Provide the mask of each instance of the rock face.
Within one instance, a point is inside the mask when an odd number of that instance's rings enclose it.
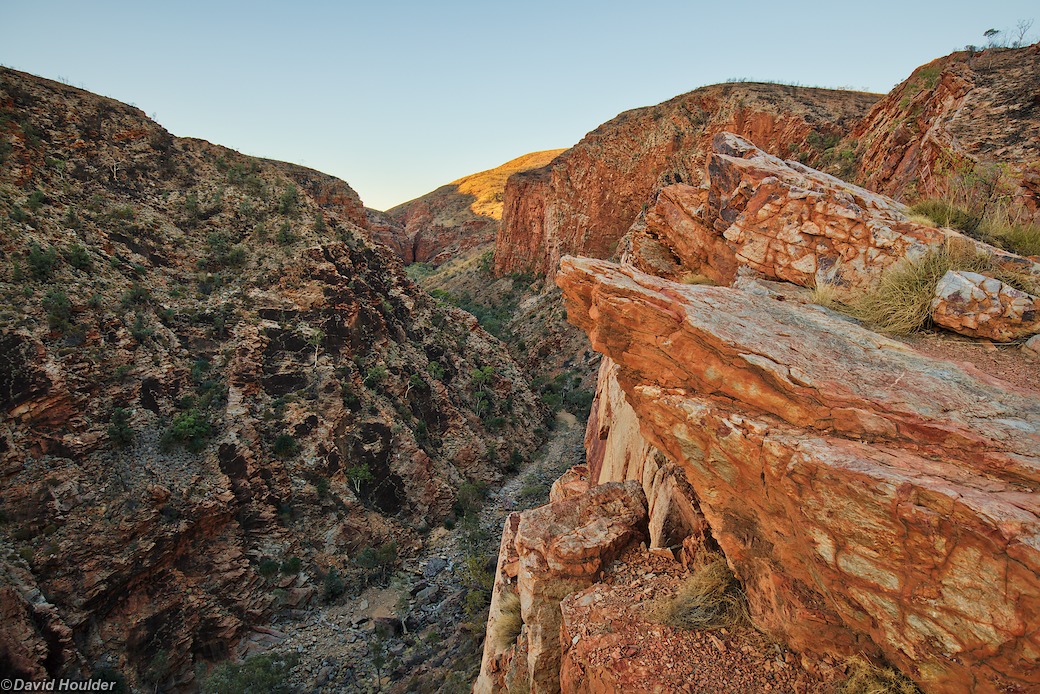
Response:
[[[682,469],[713,535],[746,589],[755,624],[797,650],[812,653],[880,652],[929,692],[1025,691],[1040,685],[1040,635],[1035,618],[1040,605],[1040,552],[1037,548],[1040,477],[1040,399],[972,369],[928,358],[826,311],[725,288],[677,284],[603,261],[565,258],[557,280],[565,294],[569,316],[616,365],[615,379],[647,442]],[[619,426],[599,419],[598,428]]]
[[[511,515],[505,526],[494,587],[481,673],[474,687],[475,692],[501,691],[526,684],[531,692],[556,692],[560,691],[561,623],[560,601],[568,595],[594,584],[609,564],[628,546],[646,538],[646,504],[640,485],[634,482],[605,484],[529,511]],[[504,604],[509,594],[519,597],[523,628],[516,642],[504,643],[498,632]]]
[[[991,194],[1010,195],[1020,208],[1040,220],[1040,141],[1035,134],[1040,128],[1036,97],[1040,90],[1040,44],[1018,49],[993,49],[978,53],[957,52],[921,67],[877,104],[843,145],[858,153],[858,181],[871,189],[899,199],[952,195],[981,206]]]
[[[662,191],[654,208],[647,216],[644,234],[665,244],[683,266],[694,269],[720,284],[732,284],[741,265],[768,277],[810,287],[827,284],[844,290],[866,288],[876,284],[884,270],[903,259],[923,256],[927,251],[940,248],[947,238],[943,231],[910,221],[904,205],[810,168],[766,154],[747,141],[728,132],[716,135],[707,164],[707,187],[669,186]]]
[[[377,214],[393,221],[387,228],[385,242],[397,251],[405,262],[440,264],[471,249],[494,241],[502,218],[503,194],[507,178],[514,173],[543,167],[564,150],[549,150],[524,155],[493,169],[461,178],[421,197]]]
[[[103,666],[121,671],[137,688],[192,689],[195,665],[225,658],[239,638],[280,611],[305,607],[320,593],[321,576],[333,568],[350,580],[357,552],[395,540],[402,555],[417,546],[420,528],[447,516],[462,482],[494,483],[513,451],[526,456],[538,443],[539,405],[505,350],[466,314],[440,305],[409,282],[397,257],[369,237],[361,203],[345,182],[295,165],[254,159],[202,141],[175,138],[134,108],[78,89],[0,68],[0,224],[3,228],[0,331],[0,573],[3,577],[0,670],[22,676],[84,676]],[[493,434],[482,418],[497,418]]]
[[[699,184],[713,135],[726,130],[747,137],[771,154],[800,157],[812,165],[823,155],[823,142],[846,135],[878,99],[877,95],[762,84],[727,84],[702,88],[656,106],[628,111],[588,134],[579,144],[560,155],[547,167],[513,175],[506,184],[502,225],[496,241],[495,268],[498,273],[532,271],[554,275],[561,256],[569,253],[608,258],[641,209],[652,203],[658,189],[671,183]]]
[[[996,279],[972,272],[960,272],[951,270],[938,282],[935,298],[932,303],[932,320],[937,324],[964,335],[987,338],[1003,342],[1030,336],[1040,332],[1040,297],[1036,297],[1016,289]]]

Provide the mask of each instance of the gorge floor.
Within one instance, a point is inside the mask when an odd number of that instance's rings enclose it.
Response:
[[[468,590],[467,555],[495,557],[504,519],[510,512],[546,503],[549,486],[562,472],[584,461],[584,424],[568,412],[560,412],[547,441],[530,463],[496,490],[489,491],[479,514],[479,534],[483,543],[478,552],[466,546],[467,534],[457,527],[451,530],[438,526],[426,536],[421,553],[402,562],[402,566],[386,587],[374,586],[357,595],[334,603],[289,613],[266,628],[256,630],[239,648],[240,657],[267,653],[299,657],[287,680],[295,691],[320,693],[385,691],[396,692],[467,692],[478,672],[486,610],[472,623],[464,610]],[[377,684],[376,664],[380,664],[381,682]]]

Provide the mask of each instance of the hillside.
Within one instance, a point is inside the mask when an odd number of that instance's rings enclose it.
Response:
[[[0,671],[30,678],[116,671],[139,689],[193,689],[197,669],[235,653],[236,644],[274,617],[354,593],[421,547],[427,531],[455,514],[460,489],[495,483],[539,444],[543,410],[503,346],[465,313],[439,304],[409,281],[397,256],[370,238],[361,201],[345,182],[292,164],[250,158],[203,141],[174,137],[133,107],[49,80],[2,68],[0,75],[0,243],[2,254],[0,333],[0,574]]]
[[[756,83],[737,83],[704,87],[655,106],[627,111],[597,128],[547,166],[515,174],[507,181],[502,224],[496,242],[495,268],[498,273],[530,271],[553,276],[561,255],[569,253],[608,258],[639,212],[652,203],[656,193],[663,185],[680,182],[696,185],[702,181],[704,157],[716,132],[727,131],[747,136],[769,152],[815,164],[821,161],[828,146],[850,132],[880,96],[871,94]]]
[[[397,225],[385,230],[378,238],[399,251],[405,262],[441,264],[450,258],[494,240],[502,217],[503,193],[508,177],[517,172],[543,167],[564,150],[550,150],[523,155],[496,168],[463,177],[416,199],[394,207],[382,214]]]

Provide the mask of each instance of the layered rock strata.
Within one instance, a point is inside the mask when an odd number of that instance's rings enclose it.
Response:
[[[509,516],[504,529],[480,674],[473,692],[503,691],[525,686],[532,692],[556,692],[560,690],[561,624],[560,600],[596,582],[608,566],[630,544],[646,539],[646,504],[640,485],[634,482],[599,485],[583,493],[563,498],[541,507]],[[512,641],[500,632],[506,618],[504,604],[518,598],[523,627]]]
[[[626,112],[588,134],[582,141],[556,158],[549,166],[512,175],[506,184],[502,224],[496,240],[495,266],[497,274],[526,271],[554,274],[562,254],[610,257],[636,215],[652,202],[659,189],[673,183],[701,184],[703,166],[713,135],[724,130],[746,136],[772,154],[799,157],[814,164],[824,152],[823,142],[846,135],[879,97],[869,94],[764,84],[725,84],[702,88],[655,106]]]
[[[1040,684],[1040,633],[1035,618],[1040,605],[1040,553],[1037,549],[1040,477],[1040,399],[972,369],[928,358],[830,313],[728,288],[680,285],[602,261],[566,258],[558,278],[572,320],[588,332],[594,346],[617,363],[616,379],[646,441],[683,469],[713,535],[745,588],[756,625],[802,652],[847,654],[854,651],[883,654],[928,691],[983,692],[1027,690]]]

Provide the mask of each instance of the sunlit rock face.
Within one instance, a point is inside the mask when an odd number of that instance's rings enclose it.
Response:
[[[827,311],[725,287],[682,285],[599,260],[564,258],[557,280],[564,291],[570,319],[588,332],[595,348],[614,360],[604,364],[637,419],[640,436],[683,470],[712,533],[746,590],[757,626],[803,652],[840,654],[859,652],[882,654],[930,692],[1025,691],[1040,684],[1036,615],[1040,605],[1040,551],[1037,547],[1040,476],[1040,401],[971,368],[929,358]]]

